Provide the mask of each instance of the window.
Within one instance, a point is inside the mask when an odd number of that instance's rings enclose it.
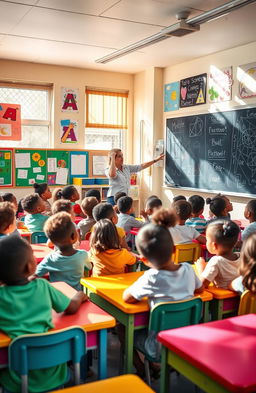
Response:
[[[128,92],[115,92],[86,89],[86,117],[85,140],[85,148],[93,150],[110,150],[113,148],[120,148],[123,150],[125,147],[125,140],[127,125],[127,104]]]
[[[47,148],[51,146],[50,140],[50,104],[51,88],[47,86],[19,85],[4,84],[0,82],[0,103],[19,104],[21,105],[22,141],[0,140],[0,146],[3,147]]]

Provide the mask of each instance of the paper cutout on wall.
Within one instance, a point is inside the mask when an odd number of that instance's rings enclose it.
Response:
[[[180,109],[179,108],[179,93],[180,95],[179,86],[179,82],[172,82],[174,83],[165,84],[164,101],[164,112],[172,111]]]
[[[211,103],[229,101],[232,97],[232,87],[233,81],[232,72],[232,68],[231,66],[220,69],[212,65],[210,69],[209,82],[209,91],[208,89],[209,101]]]
[[[237,78],[239,82],[239,94],[240,98],[244,99],[245,98],[251,98],[256,96],[256,62],[244,65],[238,67],[237,74]]]
[[[17,104],[11,104],[1,103],[0,106],[0,140],[21,140],[21,106]]]
[[[78,121],[74,120],[65,119],[60,121],[60,131],[61,143],[77,143],[78,123]]]
[[[55,185],[56,183],[56,174],[50,174],[48,175],[47,184],[50,185]],[[56,169],[57,171],[57,168]]]
[[[62,88],[61,91],[61,108],[62,112],[78,112],[78,105],[79,89]]]

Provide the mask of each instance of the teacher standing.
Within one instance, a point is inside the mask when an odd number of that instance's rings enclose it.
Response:
[[[118,192],[124,192],[128,195],[129,190],[130,186],[130,177],[132,173],[136,173],[142,170],[147,168],[160,160],[164,159],[164,153],[154,159],[148,162],[137,165],[123,165],[123,154],[121,149],[114,148],[109,153],[109,167],[104,171],[109,180],[109,189],[107,195],[107,202],[114,205],[114,195]]]

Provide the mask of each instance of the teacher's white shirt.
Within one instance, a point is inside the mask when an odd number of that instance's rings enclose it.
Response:
[[[142,170],[142,166],[140,165],[123,165],[121,170],[116,168],[116,177],[109,177],[108,173],[109,169],[110,168],[106,168],[105,171],[106,176],[109,178],[109,189],[107,195],[107,197],[113,196],[118,192],[125,192],[128,196],[128,194],[130,187],[130,177],[132,173],[136,173]]]

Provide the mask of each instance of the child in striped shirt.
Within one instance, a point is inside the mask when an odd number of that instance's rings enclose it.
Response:
[[[207,222],[202,216],[202,214],[204,210],[204,206],[205,202],[203,198],[201,196],[197,195],[192,195],[194,196],[189,197],[188,201],[191,205],[192,207],[192,211],[191,216],[187,221],[186,219],[185,225],[195,228],[199,233],[204,233],[206,228]]]

